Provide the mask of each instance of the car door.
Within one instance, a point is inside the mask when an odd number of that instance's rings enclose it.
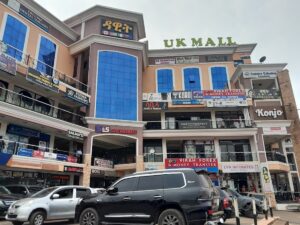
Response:
[[[129,177],[122,179],[112,186],[118,189],[118,191],[110,194],[108,193],[101,197],[101,208],[98,210],[102,213],[103,221],[111,223],[131,223],[133,218],[134,210],[133,212],[132,196],[132,192],[136,189],[138,178],[136,177]]]
[[[132,203],[133,217],[134,223],[151,223],[155,217],[159,209],[164,203],[163,177],[163,174],[153,174],[147,175],[140,176],[138,181],[137,190],[133,192],[132,197]]]
[[[49,218],[54,219],[73,219],[75,214],[75,208],[76,204],[75,197],[74,188],[62,188],[64,189],[60,189],[52,194],[50,197],[49,208]],[[56,199],[54,199],[53,196],[54,194],[58,194],[60,196]]]

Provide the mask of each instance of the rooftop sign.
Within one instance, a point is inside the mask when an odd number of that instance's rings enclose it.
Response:
[[[192,38],[189,40],[184,39],[186,38],[180,38],[174,39],[164,40],[164,44],[165,48],[172,48],[177,47],[177,48],[181,47],[185,47],[189,46],[194,47],[210,47],[233,46],[238,45],[232,39],[232,37],[228,37],[224,38],[222,37],[218,37],[216,41],[211,38],[210,37],[205,39],[200,37],[201,38]]]

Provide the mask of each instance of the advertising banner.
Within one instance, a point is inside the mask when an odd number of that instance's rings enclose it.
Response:
[[[166,102],[171,101],[171,93],[143,93],[143,100],[144,102],[148,101],[153,102]]]
[[[226,89],[227,90],[203,90],[203,95],[205,99],[237,99],[235,98],[242,99],[246,99],[246,94],[245,90],[238,89],[234,89],[230,90]]]
[[[100,158],[95,158],[94,161],[94,166],[97,166],[105,168],[113,168],[113,163],[112,161]]]
[[[44,154],[44,158],[56,160],[57,158],[57,154],[56,153],[46,152]]]
[[[42,151],[35,150],[34,152],[33,150],[32,157],[39,158],[44,158],[44,152]]]
[[[247,72],[243,72],[243,77],[246,78],[276,78],[277,76],[277,72],[275,71],[251,71]]]
[[[56,159],[60,161],[68,161],[68,155],[62,154],[57,154],[57,155]]]
[[[204,170],[208,172],[218,172],[218,162],[216,158],[169,158],[165,159],[165,167],[166,169],[179,168],[193,168],[197,171]]]
[[[278,90],[266,89],[262,90],[254,89],[249,89],[245,92],[247,92],[247,96],[248,98],[259,99],[276,99],[280,98],[280,91]]]
[[[66,97],[67,97],[75,101],[84,105],[88,105],[90,104],[89,99],[89,97],[75,90],[68,88],[66,88],[66,95],[65,93]]]
[[[271,176],[269,170],[266,163],[261,163],[260,166],[260,172],[262,177],[261,179],[263,186],[263,192],[272,192],[273,190],[272,191]]]
[[[197,121],[178,121],[179,130],[180,129],[208,129],[212,127],[211,125],[211,121],[209,120],[199,120]]]
[[[279,134],[277,135],[287,134],[287,130],[286,127],[263,127],[263,133],[266,134],[273,134],[271,135]]]
[[[253,163],[249,164],[242,162],[244,163],[237,163],[239,162],[231,163],[222,162],[222,169],[223,173],[258,173],[260,172],[259,165],[258,163]]]
[[[155,64],[158,65],[163,65],[161,64],[170,65],[174,65],[176,63],[175,58],[157,58],[159,59],[155,59]]]
[[[67,136],[73,139],[79,140],[83,140],[84,136],[84,134],[82,133],[70,130],[67,131]]]
[[[64,172],[79,173],[83,173],[83,168],[79,167],[65,166],[64,167]]]
[[[168,108],[168,102],[143,102],[143,110],[167,110]]]
[[[248,106],[247,100],[239,99],[228,100],[224,99],[212,99],[207,101],[207,107],[229,107],[244,106]]]
[[[18,155],[21,156],[32,157],[33,155],[33,150],[32,149],[20,148],[18,151]]]
[[[3,53],[1,53],[0,56],[0,69],[6,72],[7,72],[12,75],[16,75],[16,60],[13,58]]]
[[[102,19],[101,24],[101,34],[104,35],[109,36],[116,37],[120,38],[133,40],[134,38],[134,29],[132,25],[130,25],[126,22],[117,20],[107,19]]]
[[[200,60],[199,56],[185,56],[181,57],[176,57],[176,64],[192,64],[199,63],[200,61]]]
[[[12,156],[12,154],[2,153],[0,151],[0,165],[6,165],[8,161],[9,161]]]
[[[37,84],[43,87],[55,92],[59,92],[59,80],[55,78],[50,76],[44,75],[38,71],[30,67],[29,66],[28,71],[26,78],[29,81]]]

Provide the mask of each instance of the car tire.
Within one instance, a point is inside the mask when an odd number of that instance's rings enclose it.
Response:
[[[42,211],[37,211],[33,213],[32,213],[29,219],[29,224],[32,225],[43,225],[46,217],[46,214]]]
[[[80,215],[79,222],[80,225],[98,225],[99,223],[99,217],[97,211],[93,208],[89,208],[85,209]]]
[[[12,221],[12,224],[15,225],[23,225],[23,222],[17,221]]]
[[[168,224],[181,225],[186,225],[185,220],[181,212],[175,209],[166,209],[168,210],[164,210],[160,215],[158,219],[158,225]]]

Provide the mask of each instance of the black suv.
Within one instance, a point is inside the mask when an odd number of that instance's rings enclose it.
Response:
[[[220,198],[217,191],[212,185],[210,178],[204,174],[198,175],[193,169],[174,169],[172,170],[150,171],[136,173],[122,178],[117,181],[104,192],[93,197],[82,200],[76,208],[75,219],[81,225],[116,224],[147,224],[170,225],[189,225],[210,223],[214,224],[220,222],[223,212],[218,210]]]

